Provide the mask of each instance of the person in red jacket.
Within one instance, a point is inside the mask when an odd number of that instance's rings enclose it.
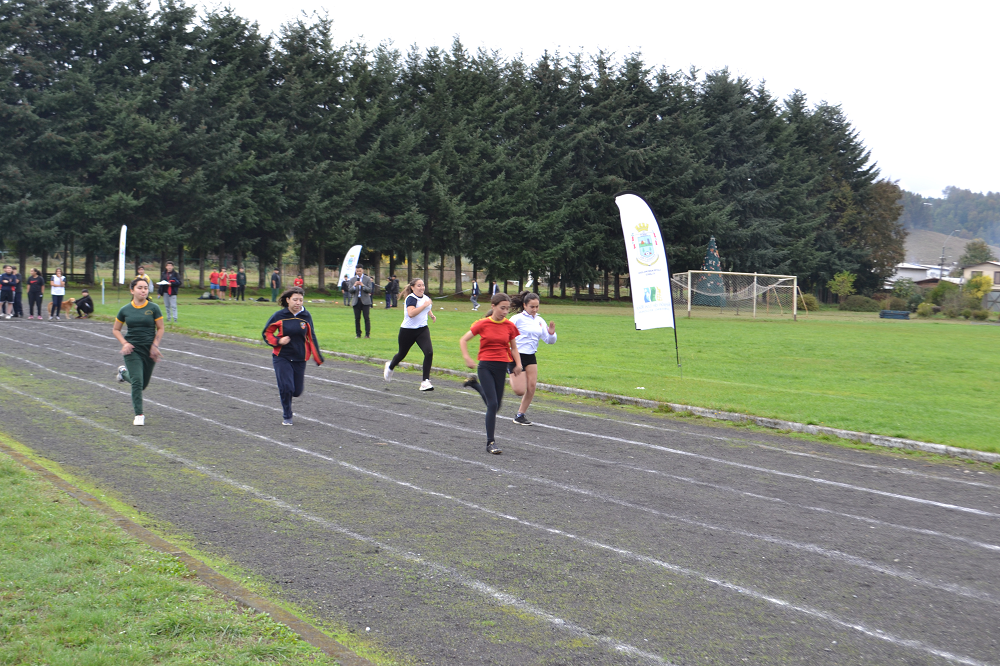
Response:
[[[282,425],[293,426],[292,398],[301,396],[304,390],[304,378],[306,363],[311,357],[319,366],[325,361],[320,351],[311,315],[304,309],[304,294],[302,288],[292,287],[281,295],[279,303],[283,308],[271,316],[262,332],[262,338],[273,348],[272,361],[275,372],[283,414]]]
[[[304,289],[304,280],[301,274],[296,276],[296,277],[293,281],[293,286],[299,287]]]
[[[515,341],[520,333],[515,325],[505,318],[510,309],[510,298],[504,293],[497,293],[491,299],[491,309],[485,319],[477,320],[459,340],[460,350],[468,368],[476,367],[469,356],[468,343],[476,334],[480,336],[477,374],[479,379],[470,378],[464,385],[477,391],[483,399],[487,409],[485,419],[487,446],[487,453],[500,454],[502,450],[495,444],[495,429],[496,417],[502,402],[509,362],[513,361],[512,374],[517,377],[523,370],[520,355]]]

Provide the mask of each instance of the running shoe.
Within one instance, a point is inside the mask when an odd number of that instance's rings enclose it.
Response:
[[[426,379],[421,382],[419,389],[421,391],[430,391],[435,390],[429,379]]]
[[[133,424],[135,426],[144,426],[144,415],[137,415],[134,417]]]
[[[387,382],[391,381],[392,377],[394,373],[394,370],[390,368],[391,361],[386,361],[384,365],[384,369],[383,376],[385,381]]]
[[[491,441],[487,443],[486,449],[488,453],[496,455],[500,455],[502,453],[501,449],[496,446],[495,442]]]
[[[117,374],[117,381],[124,384],[125,380],[123,374],[127,370],[126,366],[123,365],[118,367]]]
[[[525,426],[530,426],[534,424],[528,420],[524,414],[520,414],[513,419],[513,423]]]
[[[463,382],[462,387],[472,387],[478,383],[478,379],[476,375],[470,375],[468,379]]]
[[[291,418],[285,418],[287,419],[283,419],[282,424],[284,426],[292,426],[293,422]]]

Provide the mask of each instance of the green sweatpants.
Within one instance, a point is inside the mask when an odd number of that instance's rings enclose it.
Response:
[[[123,379],[131,384],[131,395],[135,415],[143,415],[143,391],[149,384],[155,363],[149,356],[150,347],[145,348],[134,346],[132,353],[124,356],[124,363],[126,367],[126,371],[122,373]]]

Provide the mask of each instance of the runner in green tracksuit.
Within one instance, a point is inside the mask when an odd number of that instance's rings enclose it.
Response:
[[[162,356],[159,350],[159,344],[164,332],[163,316],[158,306],[148,300],[149,284],[147,280],[138,277],[130,283],[132,301],[120,309],[113,327],[113,334],[122,344],[121,350],[126,364],[118,368],[118,381],[131,383],[131,394],[135,417],[132,425],[144,426],[143,397],[143,390],[148,386],[155,364]],[[122,326],[127,327],[127,334],[122,334]]]

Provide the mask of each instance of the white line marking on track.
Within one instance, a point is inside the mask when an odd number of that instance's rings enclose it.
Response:
[[[807,552],[853,566],[867,569],[922,586],[989,603],[1000,605],[1000,601],[991,594],[983,591],[951,583],[937,583],[904,571],[884,566],[864,558],[813,544],[798,542],[770,535],[759,534],[735,528],[729,528],[662,511],[583,488],[562,483],[549,479],[501,468],[399,441],[325,422],[319,419],[300,415],[299,418],[337,430],[371,439],[377,439],[389,444],[473,466],[484,467],[492,472],[512,476],[572,493],[579,494],[613,504],[666,519],[705,529],[744,537]],[[152,404],[157,404],[238,432],[275,442],[292,450],[326,460],[331,458],[301,447],[292,447],[258,434],[160,403],[148,401]],[[163,381],[194,389],[263,409],[281,411],[277,407],[265,405],[183,382],[160,377]],[[96,385],[120,393],[124,393],[93,381],[62,373],[27,359],[22,360],[53,373]],[[59,353],[73,357],[114,367],[114,364],[98,361],[55,349]],[[24,341],[28,346],[41,347]]]
[[[596,636],[585,629],[534,607],[515,597],[475,579],[469,578],[447,566],[429,561],[419,555],[393,547],[295,507],[253,487],[225,476],[209,468],[84,417],[35,396],[10,388],[14,392],[82,421],[98,429],[114,434],[162,456],[186,465],[212,478],[243,491],[299,517],[346,536],[378,547],[393,555],[450,576],[463,585],[493,599],[499,603],[517,608],[566,631],[592,639],[621,653],[640,657],[656,663],[668,664],[661,657],[606,637]],[[664,568],[681,575],[698,579],[748,597],[823,620],[843,628],[854,630],[866,636],[927,653],[953,662],[971,666],[991,666],[986,662],[944,651],[916,640],[899,638],[878,629],[872,629],[860,623],[843,619],[834,614],[790,602],[686,568],[578,537],[567,533],[499,514],[510,519],[599,548]],[[159,405],[194,417],[293,449],[299,449],[264,436],[165,405]],[[55,374],[87,382],[124,395],[129,394],[89,380],[85,380],[61,373],[31,361],[26,361]],[[328,457],[329,461],[349,465]],[[5,356],[17,358],[1,352]]]

